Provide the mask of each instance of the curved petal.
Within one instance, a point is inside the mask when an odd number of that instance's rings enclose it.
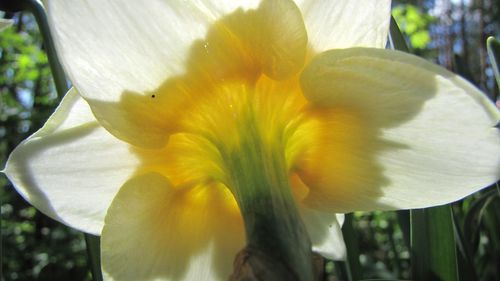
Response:
[[[343,215],[339,214],[318,211],[308,208],[301,208],[301,214],[313,246],[313,250],[328,259],[337,260],[344,260],[346,255],[346,246],[344,242],[341,227],[341,222],[343,222]]]
[[[49,14],[62,59],[75,85],[90,104],[96,117],[102,125],[118,138],[137,146],[159,148],[164,145],[172,128],[171,109],[186,91],[206,91],[210,86],[206,80],[222,80],[239,76],[254,80],[256,70],[261,70],[271,77],[285,78],[298,72],[303,66],[306,51],[307,37],[299,10],[292,1],[264,1],[257,7],[260,1],[234,1],[214,4],[209,1],[149,1],[145,4],[135,2],[124,5],[114,1],[75,3],[69,4],[65,1],[51,1],[47,3]],[[272,19],[271,14],[280,14],[279,20]],[[258,8],[250,11],[243,11],[250,8]]]
[[[22,143],[13,151],[8,160],[4,171],[19,193],[33,205],[47,215],[80,230],[99,235],[103,224],[105,213],[118,189],[134,171],[139,162],[129,150],[129,146],[113,137],[96,122],[87,104],[73,88],[63,99],[60,105],[42,128]]]
[[[304,94],[312,103],[310,128],[317,132],[318,141],[314,142],[298,162],[298,168],[301,178],[311,190],[306,201],[314,206],[342,212],[361,210],[428,207],[458,200],[496,181],[500,175],[500,131],[494,126],[500,121],[500,112],[484,95],[463,79],[422,59],[401,52],[363,48],[355,48],[347,50],[330,51],[317,56],[305,70],[301,78]]]
[[[338,260],[345,260],[346,249],[341,228],[344,222],[344,215],[331,212],[325,212],[309,208],[306,204],[305,206],[302,201],[307,197],[309,190],[297,174],[293,173],[290,177],[290,181],[293,195],[298,204],[298,208],[310,238],[314,251],[329,259]]]
[[[387,40],[389,25],[391,4],[391,0],[365,0],[357,1],[347,0],[327,1],[303,0],[297,2],[302,11],[308,34],[310,44],[315,52],[319,53],[330,49],[334,49],[356,47],[369,47],[384,48]]]
[[[120,189],[107,214],[102,235],[101,250],[103,272],[109,278],[105,280],[135,281],[142,280],[226,280],[232,271],[232,261],[237,252],[244,247],[243,225],[239,213],[228,212],[228,201],[234,200],[224,187],[214,185],[209,187],[181,188],[173,187],[165,177],[156,173],[148,173],[131,179]]]
[[[49,20],[59,54],[71,80],[85,98],[106,101],[118,101],[124,90],[139,92],[152,91],[167,78],[184,72],[186,58],[193,42],[204,37],[210,24],[223,15],[239,8],[247,9],[256,7],[260,1],[254,0],[226,1],[169,1],[153,0],[145,2],[132,1],[125,4],[118,0],[102,1],[74,1],[54,0],[44,2],[48,12]]]
[[[255,38],[252,43],[252,49],[258,50],[262,67],[265,74],[274,79],[285,79],[296,73],[303,68],[306,52],[308,38],[306,29],[299,8],[291,1],[285,0],[263,1],[256,12],[257,16],[257,24],[252,29]]]

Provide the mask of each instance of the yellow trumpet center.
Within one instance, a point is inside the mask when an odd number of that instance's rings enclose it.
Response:
[[[242,177],[247,177],[246,185],[257,184],[258,179],[265,179],[266,184],[290,188],[298,200],[313,198],[312,205],[327,191],[329,197],[341,200],[362,189],[352,179],[363,173],[377,172],[372,166],[369,158],[358,157],[355,153],[363,153],[363,134],[371,130],[362,124],[362,114],[356,109],[311,104],[303,95],[300,78],[301,72],[314,53],[307,45],[307,35],[300,11],[292,1],[263,1],[257,9],[248,11],[238,10],[215,22],[204,39],[194,43],[187,59],[185,74],[167,79],[157,90],[147,94],[124,93],[120,106],[130,123],[146,126],[144,135],[136,134],[142,143],[155,149],[134,148],[143,161],[142,168],[137,172],[154,171],[162,173],[178,188],[189,188],[200,191],[207,187],[226,199],[227,206],[239,218],[239,211],[233,196],[238,196],[237,190]],[[199,192],[193,192],[193,205]]]
[[[203,87],[198,90],[184,92],[182,102],[176,106],[175,118],[171,120],[172,131],[166,147],[160,151],[140,151],[147,163],[146,167],[151,167],[152,163],[170,179],[174,186],[183,187],[193,187],[197,185],[226,187],[235,192],[232,187],[237,185],[243,175],[241,170],[253,171],[251,177],[274,177],[268,172],[277,170],[285,178],[272,180],[288,180],[287,176],[300,145],[293,140],[302,118],[307,104],[301,93],[298,80],[295,76],[285,81],[275,81],[263,75],[253,83],[243,80],[237,80]],[[166,93],[156,92],[154,99]],[[231,203],[236,207],[233,199]]]

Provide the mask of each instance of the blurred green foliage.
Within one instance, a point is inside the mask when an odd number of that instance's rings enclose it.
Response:
[[[406,5],[400,5],[393,8],[392,13],[393,16],[398,23],[400,27],[408,37],[410,42],[409,42],[412,47],[416,49],[425,49],[431,41],[429,29],[429,25],[435,20],[432,16],[423,12],[417,7],[413,5],[408,4]]]

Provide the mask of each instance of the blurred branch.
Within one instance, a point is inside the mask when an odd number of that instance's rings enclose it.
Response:
[[[9,12],[27,11],[33,14],[43,38],[44,45],[46,50],[49,62],[57,92],[62,97],[69,89],[65,73],[58,58],[53,39],[49,27],[45,10],[41,2],[36,0],[2,0],[0,3],[0,9]]]

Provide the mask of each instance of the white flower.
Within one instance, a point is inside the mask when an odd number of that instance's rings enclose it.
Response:
[[[499,130],[494,127],[500,119],[499,110],[477,90],[460,77],[411,55],[383,49],[387,36],[390,1],[262,1],[76,1],[54,0],[45,2],[59,53],[74,86],[42,129],[22,143],[10,156],[5,172],[18,190],[29,202],[46,214],[77,229],[102,236],[103,270],[107,280],[215,280],[228,278],[235,253],[244,246],[243,224],[235,198],[239,185],[256,175],[269,183],[280,182],[292,188],[316,251],[333,258],[343,255],[341,236],[334,212],[428,207],[457,200],[496,181],[499,176]]]

